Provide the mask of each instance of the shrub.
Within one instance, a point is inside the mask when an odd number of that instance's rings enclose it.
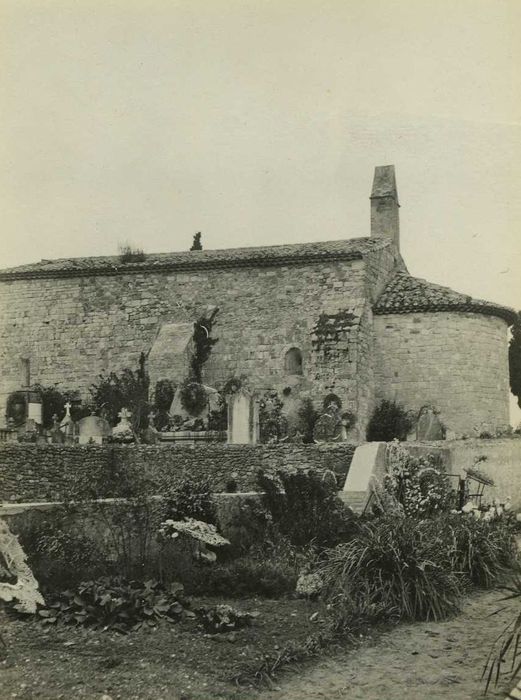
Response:
[[[302,399],[302,400],[297,413],[298,421],[298,429],[302,434],[304,444],[314,443],[313,434],[315,424],[320,414],[315,408],[312,400],[309,396]]]
[[[195,610],[195,614],[206,632],[211,634],[224,633],[250,626],[255,618],[257,617],[257,613],[245,613],[233,608],[228,605],[218,605],[211,607],[202,607]]]
[[[305,560],[305,555],[300,553],[285,540],[279,540],[278,544],[270,543],[251,548],[248,554],[224,564],[219,564],[207,571],[206,575],[197,582],[194,587],[197,592],[212,595],[247,597],[257,595],[269,598],[276,598],[294,592],[298,577],[298,573]]]
[[[169,489],[165,495],[166,501],[166,509],[167,517],[173,520],[182,520],[187,518],[191,518],[213,524],[217,524],[217,511],[210,482],[208,479],[189,476],[185,476],[182,480]]]
[[[180,398],[182,406],[190,415],[195,416],[200,414],[207,404],[207,396],[206,391],[203,385],[188,379],[181,384]]]
[[[128,408],[132,414],[131,422],[135,433],[147,426],[150,407],[148,402],[149,378],[145,370],[145,355],[141,353],[138,370],[134,371],[127,368],[122,370],[119,374],[112,372],[108,375],[100,375],[99,383],[90,388],[95,408],[99,414],[104,414],[111,425],[116,425],[119,420],[119,414],[122,408]]]
[[[394,401],[383,400],[375,409],[370,419],[367,430],[367,441],[383,441],[387,442],[396,439],[402,441],[406,440],[408,434],[411,430],[412,426],[412,422],[406,410]]]
[[[173,400],[175,392],[175,386],[172,381],[165,379],[161,379],[156,384],[154,394],[154,406],[156,410],[168,412]]]
[[[67,590],[57,595],[47,607],[38,612],[44,623],[51,624],[59,622],[93,627],[97,629],[112,630],[123,633],[138,629],[145,623],[153,627],[162,619],[172,622],[178,621],[183,615],[186,603],[183,596],[183,587],[179,584],[172,584],[165,588],[156,581],[149,580],[143,584],[118,578],[102,578],[96,581],[83,582],[76,591]]]
[[[326,553],[325,561],[317,572],[323,577],[327,599],[333,607],[337,625],[342,626],[352,615],[365,614],[372,611],[372,616],[414,620],[439,620],[456,611],[460,592],[460,585],[457,577],[447,564],[447,559],[443,552],[443,544],[431,529],[414,519],[382,517],[359,525],[357,534],[349,541],[341,544]]]
[[[18,531],[21,544],[28,557],[28,563],[40,585],[46,590],[61,589],[74,585],[90,574],[101,574],[108,565],[100,548],[94,540],[68,522],[65,510],[57,508],[40,517],[35,517]]]
[[[332,473],[316,471],[312,469],[297,469],[295,470],[280,470],[273,476],[260,471],[257,477],[259,487],[264,491],[263,503],[282,535],[287,536],[291,543],[297,546],[303,546],[313,542],[320,546],[331,546],[339,542],[348,535],[352,527],[353,517],[338,497],[336,479]]]
[[[287,435],[288,427],[287,420],[282,412],[283,404],[276,391],[269,391],[263,396],[259,402],[259,424],[260,442],[264,444],[278,442]]]
[[[50,428],[53,424],[53,417],[55,414],[60,422],[65,415],[65,402],[74,400],[75,396],[74,392],[68,391],[60,391],[56,385],[52,386],[44,386],[40,384],[36,384],[31,388],[39,393],[42,401],[42,424],[43,428]],[[75,421],[84,416],[78,416],[78,409],[74,406],[71,410]]]

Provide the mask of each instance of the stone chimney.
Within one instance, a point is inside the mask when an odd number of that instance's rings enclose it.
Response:
[[[376,166],[375,171],[371,196],[371,237],[386,237],[392,239],[399,251],[399,206],[395,175],[394,165],[388,165],[386,166]]]

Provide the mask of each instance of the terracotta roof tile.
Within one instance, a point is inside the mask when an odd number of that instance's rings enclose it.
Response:
[[[44,277],[48,278],[108,274],[124,274],[131,272],[166,270],[183,270],[247,266],[281,265],[301,262],[342,259],[357,259],[372,251],[381,249],[389,245],[390,241],[383,238],[373,238],[366,237],[344,240],[271,246],[150,254],[145,255],[145,260],[138,262],[121,263],[119,256],[78,258],[68,258],[53,260],[47,260],[0,271],[0,280]]]
[[[386,287],[373,308],[374,314],[401,314],[419,312],[451,311],[470,312],[496,316],[505,320],[510,324],[514,323],[517,315],[513,309],[482,300],[476,299],[448,288],[411,276],[404,272],[397,272]]]

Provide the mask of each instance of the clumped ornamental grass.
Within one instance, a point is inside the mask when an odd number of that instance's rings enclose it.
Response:
[[[460,593],[458,578],[440,559],[440,542],[433,535],[431,527],[422,527],[423,523],[410,518],[383,517],[360,524],[358,533],[349,541],[329,551],[320,573],[325,583],[326,594],[334,609],[337,626],[341,627],[353,617],[366,617],[371,620],[381,619],[440,620],[457,610]]]
[[[487,587],[497,582],[516,562],[516,552],[512,533],[507,524],[499,521],[487,523],[478,521],[472,516],[458,514],[446,515],[426,520],[387,515],[359,524],[359,530],[351,540],[327,551],[319,572],[324,582],[325,594],[332,607],[336,625],[339,629],[350,625],[352,620],[361,617],[372,621],[423,620],[441,620],[458,610],[461,594],[473,585]]]
[[[456,572],[463,574],[472,586],[487,588],[494,586],[518,564],[517,549],[514,532],[514,522],[504,516],[488,522],[476,519],[472,514],[451,514],[434,522],[450,546],[451,568]]]

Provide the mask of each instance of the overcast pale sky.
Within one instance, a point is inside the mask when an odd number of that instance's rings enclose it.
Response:
[[[369,234],[369,196],[374,165],[395,163],[401,206],[402,251],[411,273],[477,296],[519,308],[521,303],[521,0],[47,0],[0,0],[0,200],[3,222],[0,268],[55,257],[116,254],[118,245],[127,242],[151,252],[188,249],[195,231],[202,231],[204,247],[213,248],[348,238]]]

